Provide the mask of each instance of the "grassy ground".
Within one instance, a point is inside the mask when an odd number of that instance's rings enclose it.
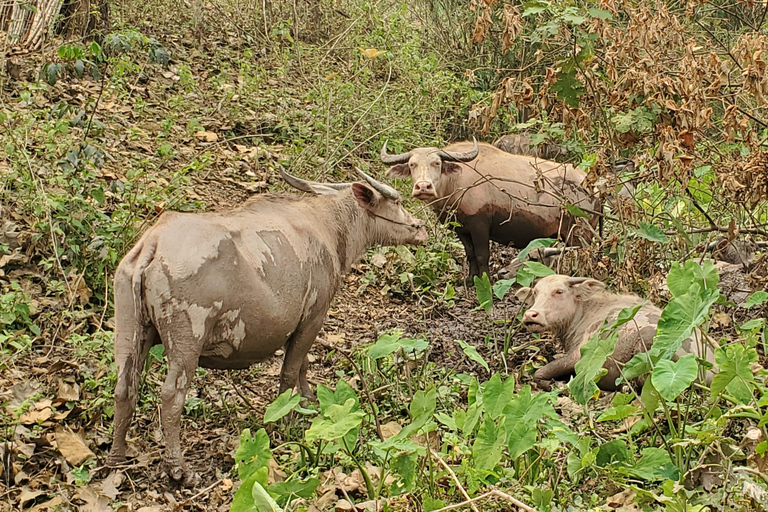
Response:
[[[14,73],[0,82],[0,288],[0,395],[2,422],[0,509],[75,510],[242,510],[232,499],[241,482],[235,463],[242,430],[266,427],[272,452],[268,482],[318,483],[315,491],[287,505],[287,495],[269,487],[286,510],[344,510],[343,499],[361,503],[381,497],[387,510],[435,510],[494,489],[502,491],[478,503],[479,510],[512,510],[511,496],[538,510],[759,510],[766,507],[764,369],[764,307],[716,306],[706,325],[717,338],[745,349],[730,358],[748,389],[746,400],[692,391],[653,407],[648,418],[631,394],[604,395],[582,408],[566,388],[530,395],[531,373],[556,352],[551,342],[537,342],[515,321],[520,306],[511,298],[497,301],[490,314],[478,309],[475,293],[460,288],[463,251],[455,238],[416,200],[406,206],[428,221],[432,237],[424,248],[376,248],[354,267],[336,299],[313,355],[310,382],[337,390],[352,388],[360,424],[353,446],[322,438],[311,443],[304,434],[320,419],[306,412],[265,423],[264,413],[277,394],[278,357],[243,372],[198,371],[182,424],[185,457],[204,479],[198,489],[183,489],[169,482],[162,472],[158,387],[165,369],[161,354],[153,354],[129,440],[131,465],[115,473],[100,466],[110,446],[115,373],[112,353],[111,278],[118,261],[143,230],[165,210],[224,210],[254,194],[285,189],[276,172],[278,162],[306,178],[343,181],[355,165],[382,175],[377,152],[386,139],[392,151],[471,137],[472,106],[489,99],[496,84],[487,69],[501,64],[470,42],[475,13],[451,2],[407,4],[386,0],[327,4],[273,3],[266,7],[222,2],[152,3],[115,9],[115,32],[100,46],[55,40],[43,53],[12,58]],[[662,246],[623,225],[609,223],[605,241],[564,262],[560,272],[594,276],[657,298],[671,257],[682,258],[689,249],[684,239]],[[378,358],[367,347],[392,331],[429,344],[413,352],[402,347]],[[647,202],[660,211],[673,201],[648,184]],[[494,269],[511,261],[510,249],[494,247]],[[404,439],[380,431],[411,426],[418,435]],[[491,140],[512,121],[500,119],[484,137]],[[455,26],[445,29],[447,12]]]

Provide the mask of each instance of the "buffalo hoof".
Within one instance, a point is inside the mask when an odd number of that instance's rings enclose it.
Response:
[[[186,467],[177,464],[175,465],[169,465],[167,473],[170,478],[185,487],[193,488],[199,485],[202,480],[199,474],[186,468]]]
[[[125,464],[127,460],[125,455],[122,455],[110,453],[105,462],[105,466],[110,467],[114,467],[119,466]]]
[[[534,382],[537,386],[538,387],[544,391],[548,392],[552,390],[553,380],[551,379],[538,379],[534,377]]]

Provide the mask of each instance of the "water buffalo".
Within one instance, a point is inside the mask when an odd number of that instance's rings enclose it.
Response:
[[[454,218],[461,225],[455,229],[465,249],[469,265],[468,285],[473,282],[473,277],[489,272],[490,240],[522,248],[535,238],[560,237],[567,243],[574,244],[590,240],[598,220],[599,201],[580,186],[586,174],[573,166],[527,156],[509,154],[491,145],[475,141],[453,144],[442,150],[435,148],[418,148],[403,154],[388,155],[386,142],[381,150],[381,161],[392,166],[386,171],[387,176],[411,177],[413,183],[412,196],[430,204],[443,222]],[[577,206],[590,217],[589,223],[576,224],[576,218],[565,209],[567,205]]]
[[[551,160],[568,156],[568,152],[564,147],[552,142],[544,142],[535,146],[529,134],[510,134],[505,135],[494,141],[493,145],[505,152],[518,155],[524,155]]]
[[[550,389],[552,380],[562,380],[573,374],[575,365],[580,359],[580,349],[603,325],[606,319],[613,323],[622,309],[642,304],[645,300],[634,294],[618,294],[607,291],[604,283],[591,278],[571,277],[564,275],[550,275],[539,280],[532,289],[527,287],[519,289],[516,296],[529,306],[523,317],[523,322],[528,331],[536,333],[551,332],[562,345],[565,354],[537,370],[534,375],[535,382],[545,389]],[[652,346],[661,312],[659,308],[649,302],[642,306],[633,319],[619,328],[619,338],[613,353],[605,362],[604,367],[608,372],[597,384],[600,389],[614,392],[617,388],[615,383],[620,374],[620,368],[635,355],[646,351]],[[717,346],[708,338],[703,342],[687,339],[675,357],[691,353],[714,364],[714,350]],[[712,373],[708,371],[707,380],[711,383]]]
[[[180,420],[188,389],[198,366],[221,369],[243,369],[285,348],[279,392],[298,386],[303,397],[315,399],[307,380],[308,352],[322,326],[331,300],[351,265],[373,244],[419,244],[428,238],[423,223],[404,209],[396,191],[359,171],[366,181],[346,184],[319,183],[302,180],[281,171],[282,176],[291,186],[316,196],[303,198],[281,194],[258,195],[234,210],[216,213],[164,213],[122,260],[115,275],[115,355],[117,371],[114,441],[107,464],[113,465],[126,459],[126,436],[136,404],[140,378],[150,347],[162,342],[169,367],[162,389],[161,423],[166,444],[165,458],[171,478],[194,486],[198,477],[185,466],[180,445]]]

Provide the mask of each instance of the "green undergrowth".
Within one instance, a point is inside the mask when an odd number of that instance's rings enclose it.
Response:
[[[767,484],[755,468],[764,463],[768,446],[764,429],[768,421],[768,373],[754,366],[765,342],[765,320],[757,318],[739,326],[740,338],[732,343],[722,340],[714,355],[719,370],[708,388],[701,377],[712,365],[691,355],[672,360],[685,338],[707,336],[713,304],[723,301],[717,286],[719,276],[712,265],[690,262],[674,266],[666,281],[674,297],[663,311],[652,350],[633,359],[623,369],[623,381],[636,383],[625,391],[602,397],[595,384],[605,373],[602,365],[618,340],[616,328],[632,319],[638,308],[625,310],[582,348],[582,358],[569,385],[553,392],[533,391],[524,372],[520,380],[494,371],[488,379],[449,370],[426,359],[430,340],[421,337],[407,338],[400,331],[383,334],[375,344],[354,351],[355,365],[331,387],[318,386],[318,404],[302,405],[300,397],[287,390],[266,409],[263,424],[281,424],[282,443],[274,445],[265,430],[244,430],[236,457],[238,475],[242,482],[230,510],[306,510],[308,501],[327,491],[328,476],[340,471],[360,479],[350,498],[358,502],[381,500],[383,510],[400,510],[403,502],[417,510],[431,511],[463,501],[462,491],[474,498],[496,487],[540,511],[605,510],[608,495],[646,511],[761,510],[768,502]],[[487,362],[470,346],[459,340],[455,351],[479,367],[489,368]],[[286,475],[280,482],[268,476],[272,457]],[[757,292],[746,307],[763,307],[768,297]],[[637,387],[637,376],[645,376],[645,386]],[[483,511],[499,506],[485,502]],[[455,475],[445,472],[446,463]]]

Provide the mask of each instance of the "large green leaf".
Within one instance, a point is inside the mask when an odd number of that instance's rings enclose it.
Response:
[[[606,328],[603,328],[580,348],[581,358],[575,365],[575,376],[568,384],[572,394],[577,403],[584,405],[599,393],[596,383],[607,371],[603,367],[608,356],[614,352],[620,331],[614,330],[605,335]]]
[[[575,71],[568,73],[561,72],[557,73],[557,81],[550,86],[550,90],[556,93],[558,100],[562,100],[570,107],[575,108],[579,108],[579,98],[586,90],[583,83],[577,79]]]
[[[762,290],[758,290],[749,297],[744,305],[744,307],[748,309],[755,306],[760,306],[767,302],[768,302],[768,292]]]
[[[503,300],[505,296],[511,287],[517,282],[516,279],[507,279],[505,280],[499,280],[495,282],[492,289],[494,294],[498,300]]]
[[[697,283],[691,287],[689,292],[672,300],[664,309],[659,320],[652,347],[649,352],[653,361],[663,358],[670,359],[681,347],[684,341],[692,336],[693,330],[703,323],[708,316],[711,306],[716,302],[720,295],[720,291],[716,288],[701,289]]]
[[[398,331],[392,333],[388,333],[380,336],[376,343],[368,349],[368,354],[370,358],[376,360],[387,356],[401,349],[405,352],[412,352],[425,349],[429,346],[428,342],[422,339],[406,338],[401,338],[402,333]]]
[[[538,277],[543,277],[555,274],[555,271],[545,265],[538,262],[526,261],[524,266],[520,268],[516,276],[516,281],[522,286],[528,286]]]
[[[412,419],[410,424],[406,426],[397,434],[396,439],[404,439],[425,426],[432,417],[436,408],[436,398],[437,394],[434,387],[426,391],[416,391],[410,405],[410,414]]]
[[[330,405],[343,405],[349,398],[353,399],[359,408],[359,398],[356,392],[347,382],[340,380],[336,385],[336,389],[333,391],[321,384],[318,386],[317,393],[318,400],[321,412],[325,413]]]
[[[319,417],[314,419],[310,427],[305,434],[306,441],[310,443],[320,440],[330,441],[343,438],[347,433],[357,428],[361,425],[364,414],[361,410],[352,410],[358,406],[354,399],[350,398],[342,405],[335,404],[328,407],[324,413],[324,417]]]
[[[665,233],[658,227],[654,225],[641,222],[639,222],[636,231],[635,229],[636,234],[642,238],[646,239],[650,241],[661,243],[666,243],[670,240]]]
[[[268,467],[263,467],[246,478],[236,492],[230,507],[230,512],[282,512],[282,510],[263,488],[266,483],[268,476]]]
[[[549,247],[558,241],[552,238],[541,238],[532,240],[527,246],[518,253],[517,258],[522,262],[526,257],[533,249]]]
[[[524,386],[503,411],[507,436],[508,450],[510,459],[515,459],[535,446],[538,433],[539,420],[546,415],[551,417],[555,416],[554,410],[549,402],[550,394],[542,393],[532,396],[530,386]]]
[[[474,465],[476,469],[491,471],[500,462],[507,435],[503,423],[496,425],[492,419],[486,417],[485,422],[481,425],[476,439],[472,447],[472,456],[475,463]]]
[[[655,366],[652,373],[651,380],[658,393],[667,401],[673,401],[686,389],[695,381],[698,373],[698,365],[695,355],[689,354],[682,357],[676,362],[666,359],[659,360]]]
[[[742,403],[747,404],[753,399],[753,392],[750,384],[754,384],[754,376],[750,364],[758,360],[758,356],[755,348],[747,348],[743,345],[736,343],[715,350],[715,358],[719,371],[715,374],[711,386],[711,395],[714,400],[724,389],[731,395]]]
[[[243,482],[260,469],[267,467],[271,458],[270,443],[268,435],[263,428],[258,430],[255,435],[252,435],[250,429],[246,429],[241,433],[240,444],[235,454],[235,460],[240,478]]]
[[[483,398],[486,414],[495,420],[500,416],[505,408],[515,397],[515,386],[514,377],[509,377],[503,384],[499,375],[495,373],[486,384],[483,393]]]
[[[293,394],[293,389],[288,389],[276,398],[267,408],[264,415],[264,422],[269,423],[277,421],[283,417],[296,407],[301,400],[301,396],[297,394]]]
[[[701,290],[710,290],[716,288],[719,281],[719,274],[711,261],[707,260],[700,264],[694,260],[688,260],[682,265],[676,262],[673,263],[667,277],[667,285],[673,297],[679,297],[688,293],[694,284],[698,284]]]
[[[478,353],[477,349],[464,341],[460,340],[453,340],[460,345],[464,353],[469,359],[478,364],[482,366],[486,371],[490,373],[490,369],[488,364],[482,356]]]
[[[652,447],[650,448],[645,448],[639,461],[628,469],[628,474],[647,481],[654,481],[667,479],[676,480],[679,478],[679,469],[673,464],[667,451],[657,448]]]
[[[474,281],[477,298],[481,308],[483,308],[487,313],[491,312],[493,305],[493,298],[492,289],[489,277],[486,273],[483,273],[482,277],[474,276]]]
[[[604,444],[599,447],[596,457],[596,464],[599,466],[604,467],[612,463],[619,462],[623,462],[630,459],[630,453],[624,441],[619,439],[615,439]]]
[[[298,480],[293,480],[274,483],[268,486],[267,490],[271,493],[280,497],[276,501],[280,504],[285,505],[290,499],[298,497],[308,499],[312,497],[320,482],[318,478],[310,478],[304,481]]]

